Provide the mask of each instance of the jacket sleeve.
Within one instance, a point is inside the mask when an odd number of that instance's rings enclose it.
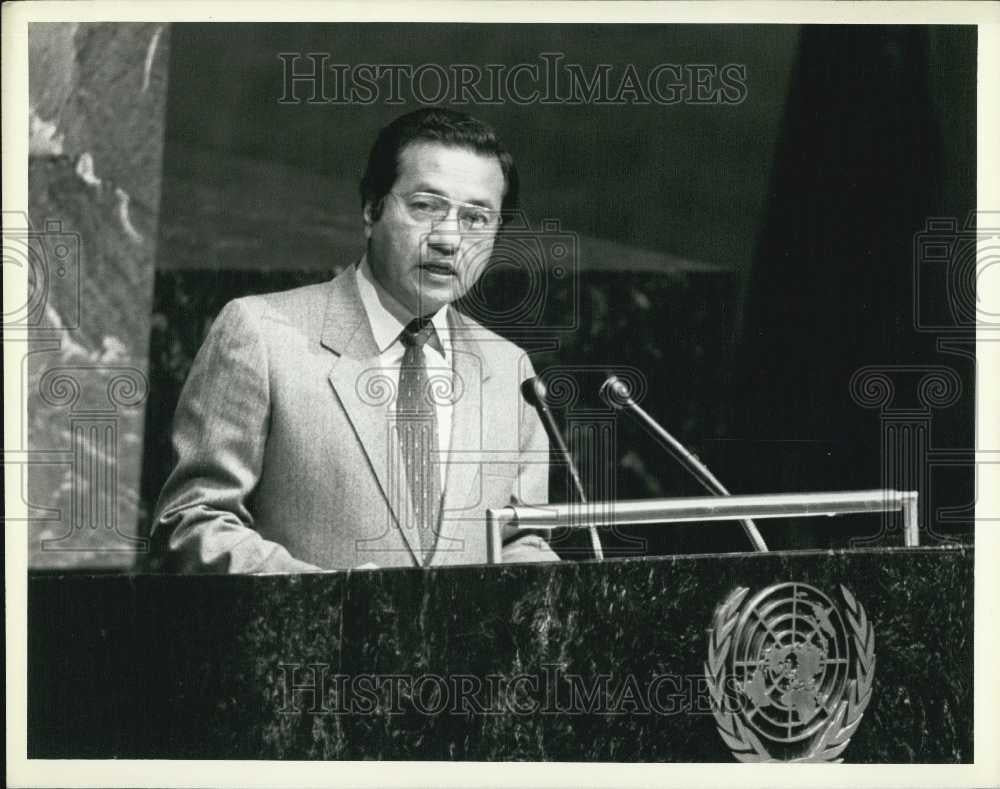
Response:
[[[254,528],[249,502],[260,476],[269,426],[270,405],[267,354],[250,311],[238,299],[226,305],[213,324],[193,364],[181,394],[174,420],[172,443],[178,460],[160,495],[152,523],[153,548],[166,553],[166,567],[182,572],[252,573],[317,571],[321,568],[293,558],[282,545],[265,540]]]
[[[526,403],[517,391],[514,396],[521,407],[519,430],[519,447],[521,455],[511,505],[525,504],[545,504],[549,502],[549,442],[547,434],[536,410]],[[560,557],[553,551],[542,536],[532,533],[528,533],[504,543],[502,551],[502,563],[559,561]],[[528,360],[527,376],[534,376],[534,369]],[[504,536],[505,540],[510,538],[513,532],[511,528]]]

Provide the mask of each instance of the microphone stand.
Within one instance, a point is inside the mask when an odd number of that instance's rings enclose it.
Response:
[[[600,389],[600,396],[615,410],[628,410],[634,415],[650,430],[661,445],[690,473],[710,492],[719,496],[727,496],[731,495],[722,483],[689,451],[632,399],[631,390],[627,383],[613,375],[605,380]],[[740,521],[745,532],[756,550],[764,552],[768,550],[767,546],[752,520],[747,518]]]
[[[586,504],[588,501],[578,471],[546,401],[547,392],[544,383],[537,377],[532,377],[523,382],[521,389],[523,395],[528,402],[536,408],[550,438],[569,469],[574,488],[581,503]],[[604,558],[601,544],[595,527],[591,525],[588,529],[592,549],[596,559],[600,560]]]

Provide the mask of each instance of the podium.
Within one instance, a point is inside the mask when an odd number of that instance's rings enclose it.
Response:
[[[870,763],[963,763],[973,759],[973,548],[902,546],[882,549],[750,553],[270,576],[34,575],[29,578],[28,756],[32,758],[123,758],[674,762],[717,762],[807,759]]]

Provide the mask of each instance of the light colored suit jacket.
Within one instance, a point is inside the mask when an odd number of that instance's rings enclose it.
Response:
[[[370,562],[382,566],[423,566],[419,537],[410,519],[408,489],[397,447],[389,405],[395,393],[395,377],[379,370],[378,350],[359,296],[353,266],[328,282],[279,293],[235,299],[219,313],[191,369],[175,413],[173,439],[178,462],[162,490],[153,521],[153,538],[169,553],[169,565],[186,572],[296,572],[355,567]],[[537,415],[521,398],[518,385],[534,372],[524,351],[449,307],[455,399],[440,535],[430,566],[486,562],[485,510],[518,501],[548,502],[548,439]],[[505,548],[504,561],[546,561],[559,559],[539,536],[526,536]]]

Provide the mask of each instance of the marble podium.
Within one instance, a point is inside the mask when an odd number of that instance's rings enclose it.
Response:
[[[847,613],[841,588],[866,612],[872,643],[857,635],[850,649],[865,656],[866,703],[850,709],[851,690],[843,694],[852,736],[837,756],[848,762],[959,763],[973,759],[973,550],[966,546],[690,556],[421,570],[359,571],[291,576],[32,575],[29,580],[28,757],[34,758],[356,759],[493,761],[730,762],[753,741],[744,726],[724,740],[710,667],[726,640],[718,618],[769,589],[790,590],[800,624],[799,648],[780,653],[769,645],[756,668],[728,681],[725,691],[742,704],[756,698],[753,714],[775,720],[782,702],[789,733],[823,699],[818,658],[829,676],[848,668],[847,651],[837,663],[833,620],[858,624],[857,611]],[[814,604],[813,631],[802,637],[805,605]],[[767,754],[784,759],[781,743],[767,746]],[[815,604],[816,595],[835,602],[830,608]],[[761,647],[759,635],[746,642]]]

